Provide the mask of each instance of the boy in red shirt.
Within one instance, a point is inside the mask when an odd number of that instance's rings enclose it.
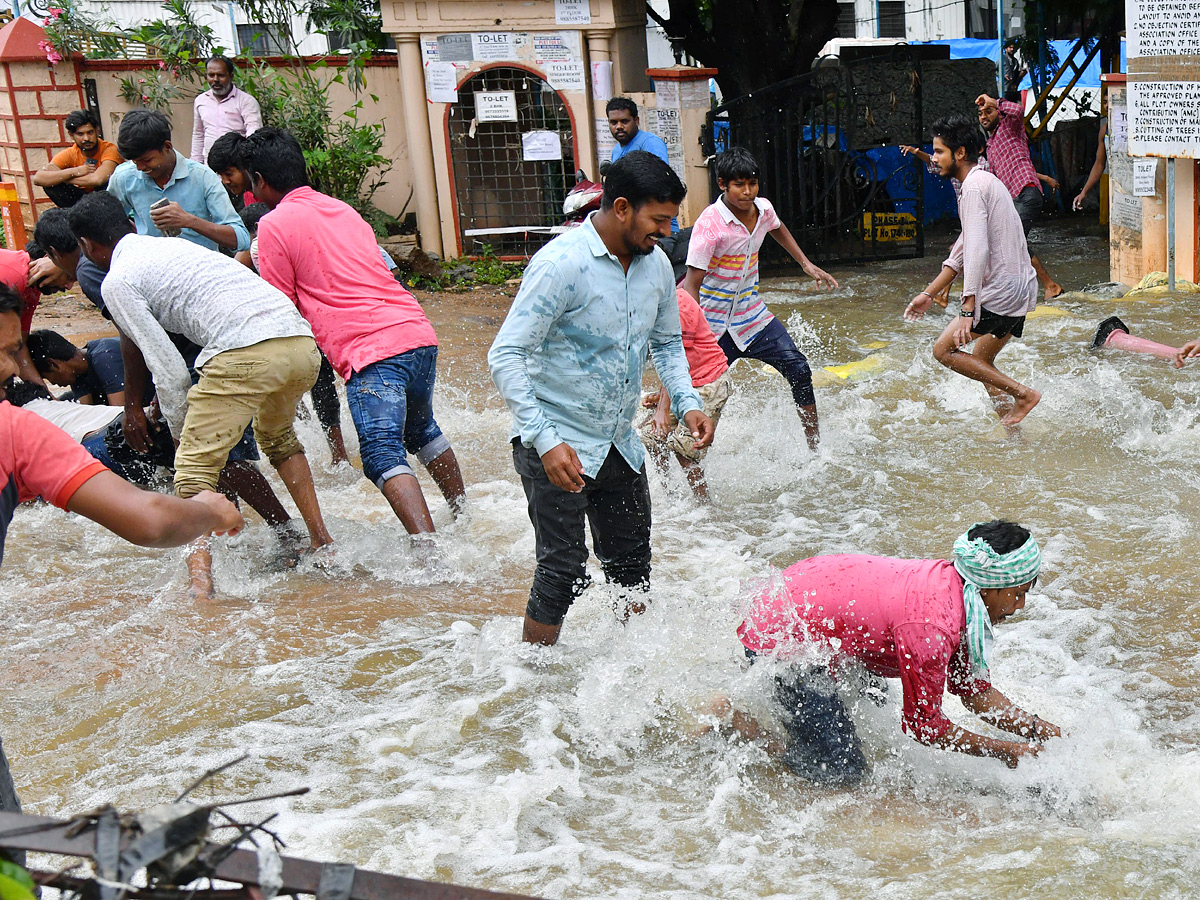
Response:
[[[732,392],[732,383],[725,355],[695,299],[681,287],[677,287],[676,296],[679,308],[682,338],[692,382],[702,402],[702,412],[710,418],[715,429],[725,404]],[[707,451],[707,447],[698,449],[690,428],[671,415],[669,394],[663,391],[645,397],[644,406],[654,408],[654,413],[646,415],[639,426],[639,432],[659,471],[665,473],[668,450],[673,451],[698,501],[705,502],[709,500],[707,484],[701,462]]]

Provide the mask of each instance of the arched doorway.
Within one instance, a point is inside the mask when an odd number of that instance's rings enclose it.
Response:
[[[572,120],[567,106],[555,89],[531,71],[513,66],[499,66],[478,72],[458,87],[459,101],[449,108],[448,131],[458,225],[458,239],[461,252],[472,255],[489,246],[496,255],[521,255],[533,252],[554,236],[545,229],[561,224],[563,199],[574,183],[575,153]],[[511,93],[515,102],[515,121],[477,121],[476,93]],[[560,159],[525,160],[521,137],[532,132],[553,132],[559,135],[563,153]]]

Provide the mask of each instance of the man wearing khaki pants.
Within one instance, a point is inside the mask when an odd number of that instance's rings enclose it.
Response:
[[[141,364],[153,374],[159,406],[177,444],[175,490],[184,499],[216,486],[227,455],[252,420],[261,447],[280,474],[308,528],[312,550],[332,543],[319,509],[309,465],[292,426],[298,402],[316,381],[320,359],[310,328],[287,297],[235,261],[179,239],[137,235],[118,200],[103,192],[84,197],[71,211],[71,226],[87,258],[108,273],[104,280],[105,303],[122,335],[138,347]],[[193,595],[206,600],[212,593],[211,562],[207,544],[195,545],[188,561]],[[167,333],[181,334],[203,348],[196,361],[200,381],[193,387],[186,364]],[[126,426],[131,443],[148,428],[145,418],[136,414]]]

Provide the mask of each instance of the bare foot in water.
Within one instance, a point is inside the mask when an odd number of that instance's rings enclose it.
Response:
[[[1015,425],[1022,421],[1038,403],[1042,396],[1040,392],[1031,388],[1025,388],[1023,393],[1014,399],[1014,404],[1010,413],[1001,420],[1001,424],[1007,426]]]

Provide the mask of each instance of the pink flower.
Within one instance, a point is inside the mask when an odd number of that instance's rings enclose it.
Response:
[[[166,64],[165,61],[160,60],[158,64],[158,68],[161,70],[166,68]]]
[[[63,56],[58,51],[53,44],[48,41],[43,40],[38,42],[39,47],[46,55],[47,61],[52,64],[57,64],[63,60]]]
[[[143,84],[147,81],[146,80],[145,78],[139,78],[138,81],[138,83]]]
[[[60,8],[53,8],[53,7],[48,10],[49,18],[55,20],[59,19],[63,14],[64,10]]]

